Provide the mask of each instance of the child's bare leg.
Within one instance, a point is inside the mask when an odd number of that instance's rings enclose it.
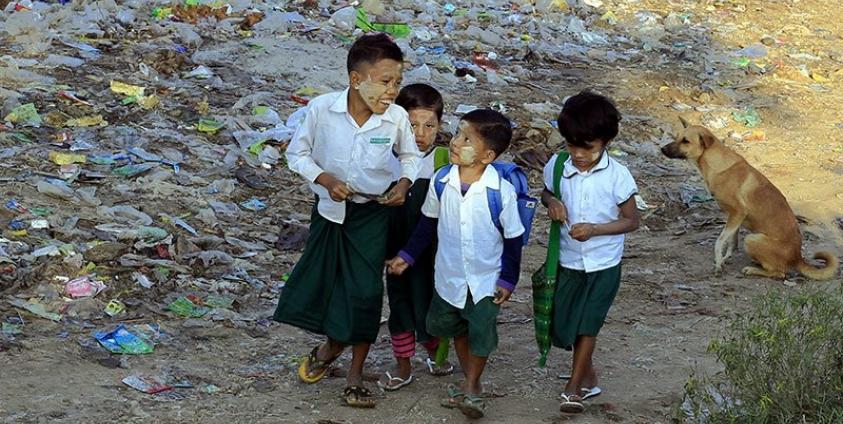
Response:
[[[317,351],[316,355],[318,360],[323,361],[327,361],[332,359],[336,357],[341,354],[345,347],[343,344],[333,340],[329,338],[327,338],[326,342],[321,345]]]
[[[469,373],[470,363],[470,356],[468,340],[468,333],[453,338],[454,345],[454,349],[457,355],[460,364],[467,379]],[[463,389],[466,389],[465,384],[463,384]]]
[[[482,388],[480,378],[485,367],[487,358],[476,356],[470,353],[469,346],[468,335],[467,333],[454,338],[454,345],[465,375],[465,380],[462,387],[465,392],[476,396],[480,396],[482,392]]]
[[[592,383],[588,380],[592,378],[596,385],[596,376],[594,376],[594,372],[592,364],[592,357],[596,342],[596,337],[590,336],[578,336],[575,343],[574,348],[572,371],[572,375],[565,388],[565,393],[579,396],[583,387],[585,382]]]
[[[350,386],[354,385],[358,386],[362,385],[363,379],[363,367],[370,348],[370,343],[360,343],[352,345],[352,359],[347,378],[347,385]]]

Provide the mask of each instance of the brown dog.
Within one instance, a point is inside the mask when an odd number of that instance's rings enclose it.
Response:
[[[746,237],[744,244],[748,255],[763,267],[748,266],[743,269],[743,274],[783,279],[790,268],[795,268],[802,274],[812,279],[827,280],[835,276],[838,266],[838,258],[828,252],[817,252],[813,257],[825,261],[825,267],[815,268],[803,259],[801,249],[802,237],[794,214],[782,193],[761,173],[746,162],[744,158],[728,148],[707,129],[701,126],[691,126],[680,117],[685,130],[674,141],[661,148],[663,154],[670,158],[687,159],[697,166],[709,190],[727,216],[726,226],[715,243],[715,258],[716,274],[721,273],[723,263],[730,257],[737,243],[739,230],[742,224],[752,233]]]

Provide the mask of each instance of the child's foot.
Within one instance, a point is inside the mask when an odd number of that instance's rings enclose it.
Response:
[[[433,359],[427,358],[425,362],[428,368],[431,375],[436,376],[445,376],[453,374],[454,367],[449,361],[445,361],[442,365],[437,365]]]
[[[301,363],[298,370],[298,376],[301,381],[307,383],[315,383],[321,380],[329,370],[332,363],[340,356],[341,352],[332,353],[330,352],[327,353],[333,355],[327,359],[319,359],[320,351],[323,346],[316,346],[310,353]],[[325,346],[325,350],[327,350],[328,346]]]
[[[580,413],[584,412],[585,408],[580,397],[580,396],[572,394],[566,393],[562,393],[562,402],[560,406],[560,411],[566,413]]]
[[[483,417],[486,406],[486,402],[481,396],[473,394],[467,393],[464,397],[462,401],[458,406],[460,410],[467,418],[478,419]]]
[[[385,390],[397,390],[411,383],[414,379],[413,372],[413,368],[409,358],[403,358],[400,357],[396,358],[397,363],[395,370],[385,373],[378,381],[378,386]]]
[[[447,398],[443,399],[440,403],[441,406],[450,409],[457,408],[462,401],[466,395],[457,385],[449,384],[447,388]]]

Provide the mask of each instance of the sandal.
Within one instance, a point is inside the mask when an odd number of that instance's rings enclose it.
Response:
[[[393,377],[390,372],[386,371],[385,374],[388,380],[384,384],[381,380],[377,381],[377,385],[382,389],[388,391],[395,391],[400,389],[408,385],[414,381],[414,375],[412,374],[406,379],[398,377]],[[398,384],[392,385],[393,382],[397,382]]]
[[[357,408],[373,408],[377,405],[373,394],[368,388],[361,386],[353,385],[345,388],[342,395],[346,405]]]
[[[328,360],[318,360],[317,353],[320,346],[316,346],[304,360],[300,364],[298,370],[298,376],[301,381],[305,383],[312,384],[318,382],[326,375],[330,368],[330,365],[339,357],[341,353]],[[317,369],[322,370],[315,374],[312,372]]]
[[[590,398],[593,398],[598,396],[602,393],[602,389],[599,386],[595,386],[591,388],[582,388],[581,391],[581,399],[584,401]]]
[[[453,374],[454,366],[450,363],[446,361],[444,365],[440,366],[436,364],[434,360],[430,358],[426,358],[426,364],[428,368],[431,375],[436,376],[445,376]]]
[[[580,397],[575,395],[570,395],[563,393],[561,396],[563,401],[560,406],[560,411],[566,413],[580,413],[584,412],[585,408]]]
[[[470,394],[466,394],[462,402],[458,406],[459,410],[467,417],[473,419],[478,419],[483,417],[486,406],[485,400],[481,397]]]
[[[447,391],[448,397],[441,400],[440,405],[441,406],[448,409],[452,409],[456,408],[461,404],[463,399],[466,395],[462,392],[460,388],[452,384],[448,384]]]

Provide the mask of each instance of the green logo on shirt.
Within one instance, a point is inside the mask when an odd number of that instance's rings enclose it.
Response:
[[[370,139],[370,144],[377,144],[381,145],[384,144],[388,144],[392,141],[390,137],[373,137],[371,138]]]

